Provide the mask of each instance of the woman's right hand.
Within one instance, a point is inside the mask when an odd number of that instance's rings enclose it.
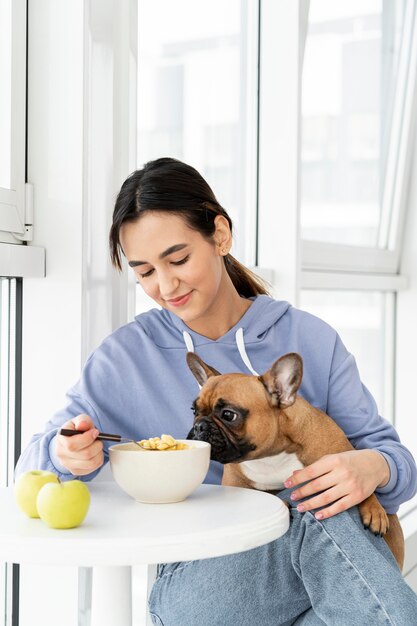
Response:
[[[61,464],[69,470],[73,475],[78,476],[88,475],[103,465],[104,461],[103,446],[102,442],[96,439],[99,433],[92,420],[88,415],[81,414],[62,425],[62,428],[85,431],[81,434],[69,437],[57,434],[55,452]]]

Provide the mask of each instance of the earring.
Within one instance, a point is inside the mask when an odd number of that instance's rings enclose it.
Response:
[[[221,251],[221,254],[225,256],[229,253],[228,252],[227,248],[223,248]]]

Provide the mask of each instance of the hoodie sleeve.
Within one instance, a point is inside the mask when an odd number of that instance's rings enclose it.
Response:
[[[327,407],[327,412],[338,424],[346,434],[354,447],[358,449],[373,449],[379,451],[386,459],[390,468],[390,478],[388,484],[376,491],[378,498],[388,513],[395,513],[401,504],[414,496],[417,490],[417,471],[415,462],[411,453],[400,441],[398,434],[390,423],[379,415],[375,400],[367,389],[362,383],[354,357],[348,352],[337,335],[330,374]]]
[[[74,388],[68,394],[68,404],[64,409],[55,414],[51,420],[46,424],[44,432],[35,434],[31,439],[28,445],[21,455],[15,469],[15,476],[27,471],[35,469],[47,470],[57,474],[60,480],[65,481],[75,478],[59,461],[55,454],[56,435],[59,429],[64,423],[78,415],[83,413],[89,415],[92,419],[97,427],[100,428],[99,422],[96,414],[91,404],[81,397]],[[99,469],[85,476],[76,477],[84,481],[88,481],[92,479],[99,473]]]

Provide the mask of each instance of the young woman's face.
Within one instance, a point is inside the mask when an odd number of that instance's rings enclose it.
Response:
[[[162,307],[173,312],[192,328],[194,322],[200,322],[214,314],[221,299],[226,272],[220,250],[215,240],[209,241],[198,232],[189,228],[182,217],[164,212],[151,211],[146,213],[135,222],[125,224],[121,227],[120,240],[125,255],[129,264],[134,270],[138,281],[148,296]]]

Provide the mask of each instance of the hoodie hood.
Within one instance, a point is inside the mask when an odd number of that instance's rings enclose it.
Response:
[[[276,301],[265,294],[250,298],[252,304],[239,321],[226,333],[216,340],[210,339],[192,330],[176,315],[164,309],[159,310],[155,309],[143,314],[138,315],[135,319],[149,337],[160,347],[169,348],[184,346],[184,332],[189,335],[195,348],[209,344],[236,344],[236,333],[242,327],[246,345],[260,342],[271,327],[287,312],[291,305],[285,301]]]

